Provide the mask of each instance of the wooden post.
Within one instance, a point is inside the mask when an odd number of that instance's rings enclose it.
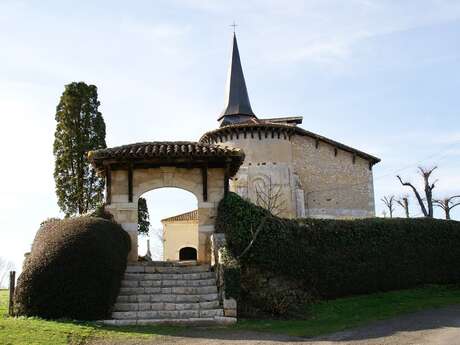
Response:
[[[14,271],[9,271],[10,275],[9,294],[9,308],[8,310],[9,316],[14,316],[14,301],[15,281],[15,276],[16,272]]]
[[[133,166],[131,162],[128,166],[128,200],[130,203],[133,202]]]
[[[203,193],[203,201],[206,202],[208,198],[208,168],[206,164],[201,170],[202,174]]]
[[[111,175],[111,168],[109,164],[106,168],[106,204],[111,204],[111,180],[112,182]]]
[[[229,188],[229,163],[226,163],[225,169],[224,180],[224,195],[226,196],[228,194]]]

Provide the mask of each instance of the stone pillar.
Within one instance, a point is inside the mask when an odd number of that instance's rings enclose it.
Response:
[[[121,225],[123,229],[127,232],[130,237],[131,241],[131,249],[128,255],[128,262],[138,262],[138,212],[136,203],[113,203],[109,205],[106,205],[106,210],[114,216],[114,220]]]
[[[221,302],[224,310],[224,317],[237,317],[237,301],[233,298],[226,298],[225,293],[225,281],[224,277],[225,271],[225,264],[222,258],[222,248],[226,245],[225,234],[221,233],[213,233],[210,238],[211,244],[212,253],[211,258],[211,264],[214,268],[217,274],[217,283],[220,302]]]

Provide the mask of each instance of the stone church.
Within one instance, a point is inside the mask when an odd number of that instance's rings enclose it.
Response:
[[[253,112],[250,102],[239,53],[236,36],[234,36],[225,92],[225,103],[224,110],[218,118],[219,127],[203,134],[198,142],[243,150],[245,156],[244,161],[229,183],[229,189],[261,206],[270,208],[272,212],[282,217],[351,218],[373,217],[375,213],[372,167],[381,160],[364,152],[307,130],[301,127],[303,118],[299,116],[291,117],[265,118]],[[193,255],[182,256],[185,248],[199,248],[198,239],[195,235],[198,224],[198,213],[193,211],[183,215],[173,216],[162,220],[165,235],[164,248],[164,260],[191,259]]]

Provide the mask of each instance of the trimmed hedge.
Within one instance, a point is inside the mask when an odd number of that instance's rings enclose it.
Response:
[[[232,192],[220,202],[216,224],[217,231],[226,233],[227,245],[232,254],[237,258],[251,240],[251,227],[254,231],[264,218],[268,217],[263,228],[249,252],[239,260],[242,269],[255,269],[289,279],[301,284],[303,290],[319,297],[332,298],[348,295],[407,288],[430,283],[441,284],[460,283],[460,222],[431,219],[386,219],[379,218],[348,220],[331,220],[311,219],[291,220],[274,217],[267,211],[241,198]]]
[[[127,257],[130,247],[130,240],[128,234],[116,223],[104,219],[87,217],[82,217],[46,222],[39,229],[33,243],[31,252],[26,261],[15,292],[15,311],[18,315],[33,316],[39,316],[45,318],[68,318],[80,320],[91,320],[102,319],[108,316],[118,294],[123,274],[126,267]]]

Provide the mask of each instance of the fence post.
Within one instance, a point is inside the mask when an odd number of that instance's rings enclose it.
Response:
[[[15,278],[16,272],[14,271],[10,271],[10,275],[9,294],[9,316],[14,316],[14,298],[15,282]]]

